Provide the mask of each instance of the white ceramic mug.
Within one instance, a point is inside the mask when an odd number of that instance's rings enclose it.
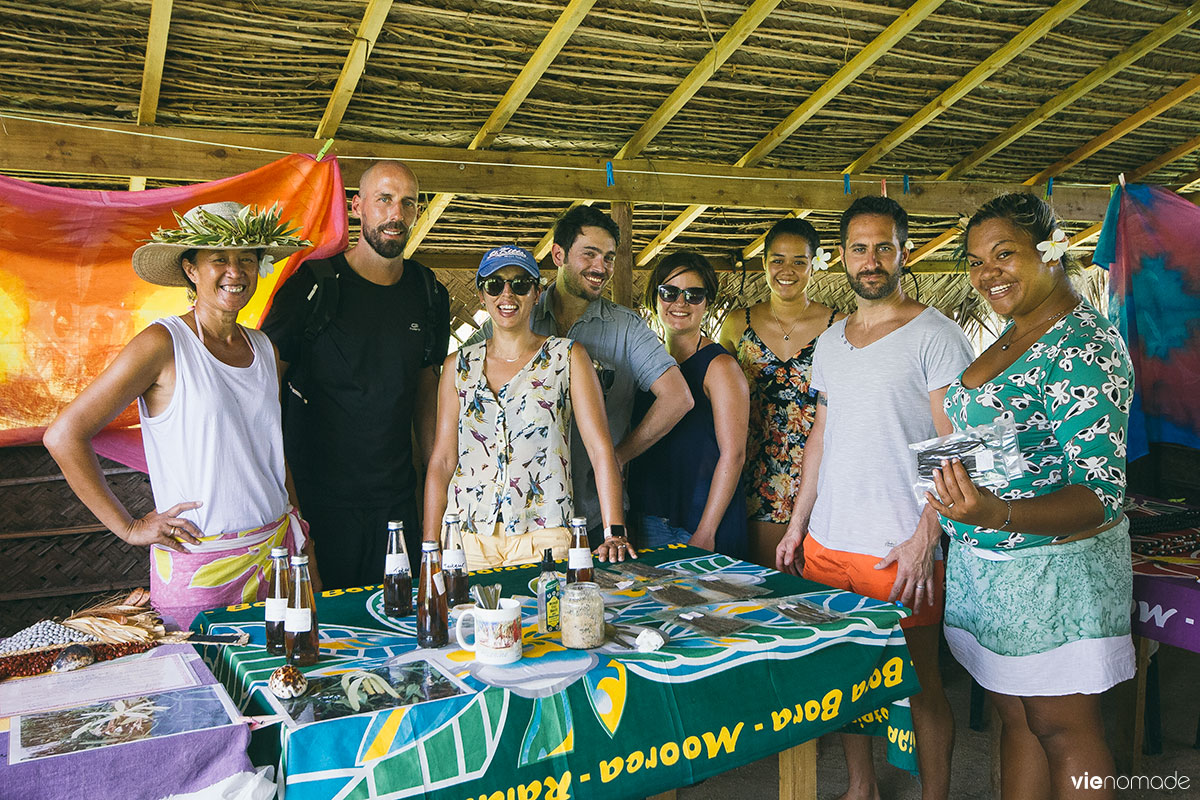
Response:
[[[490,609],[473,606],[463,611],[458,617],[455,628],[457,642],[462,649],[473,652],[477,661],[487,664],[507,664],[515,662],[522,657],[522,626],[520,601],[510,598],[500,598],[498,609]],[[474,618],[474,641],[469,644],[464,637],[464,623],[468,616]]]

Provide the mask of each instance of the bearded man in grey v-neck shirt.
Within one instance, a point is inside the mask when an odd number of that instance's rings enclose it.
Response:
[[[898,600],[916,613],[900,622],[922,690],[910,699],[924,799],[948,798],[954,726],[938,667],[938,646],[945,585],[938,544],[941,531],[936,512],[915,497],[916,459],[908,444],[952,432],[942,404],[948,387],[975,357],[960,327],[939,313],[907,297],[900,286],[906,265],[907,214],[895,201],[878,196],[858,199],[841,217],[841,250],[849,284],[857,296],[858,310],[820,335],[814,353],[812,387],[819,392],[815,420],[805,448],[800,485],[788,530],[777,550],[777,567],[810,579],[881,600]],[[869,737],[845,734],[843,741],[849,776],[848,797],[878,797]]]

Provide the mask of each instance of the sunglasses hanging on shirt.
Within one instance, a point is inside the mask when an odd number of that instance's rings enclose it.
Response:
[[[685,302],[691,305],[698,305],[705,302],[708,297],[706,289],[701,287],[689,288],[684,289],[670,284],[660,284],[657,288],[658,297],[665,303],[671,303],[676,301],[682,293]]]
[[[519,277],[508,279],[497,276],[493,276],[478,281],[478,287],[492,297],[497,297],[502,294],[506,284],[516,296],[526,296],[537,285],[537,281],[531,277]]]

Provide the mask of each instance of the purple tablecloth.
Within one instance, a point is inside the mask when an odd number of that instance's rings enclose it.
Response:
[[[124,800],[157,800],[171,794],[197,791],[241,771],[254,771],[246,754],[250,733],[245,723],[133,742],[10,764],[10,730],[0,734],[0,800],[32,800],[70,798],[120,798]],[[204,685],[217,684],[217,680],[189,644],[156,647],[151,658],[177,653],[185,657]]]

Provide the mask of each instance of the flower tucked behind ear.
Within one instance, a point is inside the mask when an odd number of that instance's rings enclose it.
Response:
[[[822,247],[818,247],[815,254],[812,259],[812,270],[823,271],[829,269],[832,257],[830,252]]]
[[[259,277],[265,277],[273,273],[275,260],[274,256],[265,252],[259,262]]]
[[[903,247],[906,251],[910,252],[915,248],[914,244],[910,238],[904,242]]]
[[[1041,260],[1046,263],[1052,262],[1061,258],[1067,253],[1069,246],[1069,242],[1065,233],[1057,227],[1052,233],[1050,238],[1041,242],[1036,245],[1038,250],[1042,251]]]

